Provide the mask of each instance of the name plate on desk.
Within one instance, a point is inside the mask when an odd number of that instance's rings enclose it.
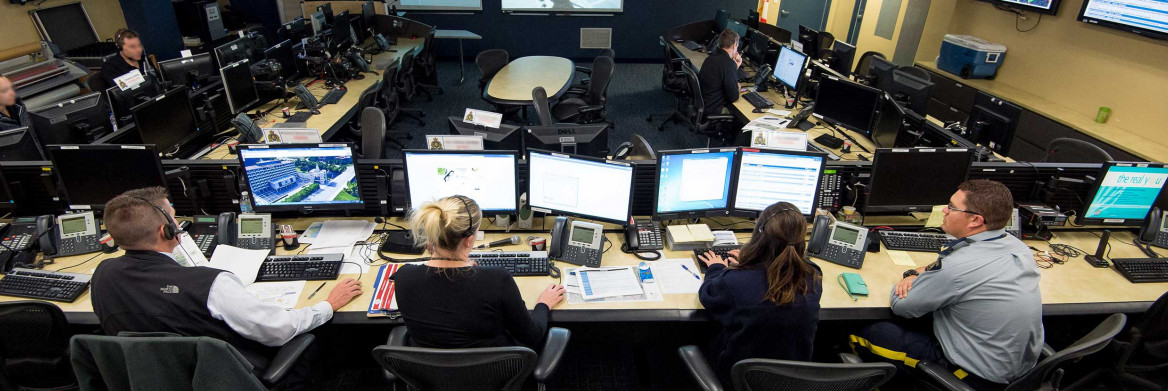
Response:
[[[464,122],[497,129],[501,126],[502,115],[503,114],[467,108],[463,117]]]
[[[483,135],[427,135],[425,137],[428,142],[428,149],[433,150],[458,150],[479,151],[484,150]]]
[[[263,140],[265,144],[291,144],[314,143],[323,143],[322,138],[318,129],[306,128],[269,128],[265,130],[266,134]]]

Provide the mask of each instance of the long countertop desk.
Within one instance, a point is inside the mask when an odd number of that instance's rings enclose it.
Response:
[[[1113,269],[1096,269],[1078,256],[1048,269],[1040,269],[1044,315],[1100,314],[1119,312],[1141,312],[1168,289],[1168,283],[1131,284]],[[882,247],[879,253],[868,253],[863,268],[856,270],[813,258],[823,271],[821,308],[820,317],[824,320],[862,319],[881,319],[891,317],[888,294],[908,266],[894,265],[887,250]],[[558,322],[621,321],[708,321],[696,294],[666,294],[663,301],[643,302],[570,304],[565,301],[552,310],[551,320]],[[334,323],[391,323],[399,321],[386,318],[368,318],[365,312],[371,299],[377,266],[371,266],[370,271],[360,276],[364,292],[335,315]],[[58,303],[71,323],[97,324],[87,291],[74,303]],[[615,229],[605,234],[613,245],[604,255],[602,266],[637,265],[640,260],[619,250],[624,235]],[[843,272],[861,273],[872,294],[854,301],[839,287],[836,279]],[[515,277],[527,306],[534,307],[538,296],[549,283],[558,281],[550,277]],[[1064,243],[1083,249],[1094,249],[1100,239],[1089,231],[1055,231],[1052,243]],[[1111,237],[1111,258],[1144,257],[1141,251],[1130,245],[1133,235],[1128,232],[1115,232]],[[56,270],[78,264],[92,258],[94,254],[57,258],[46,270]],[[312,305],[325,299],[327,294],[318,294],[310,300],[306,299],[321,282],[309,281],[296,307]],[[113,254],[102,254],[85,265],[73,268],[70,272],[90,274],[101,261],[120,255],[120,251]],[[915,266],[924,266],[935,260],[937,255],[933,253],[908,252]],[[306,228],[314,219],[298,218],[294,219],[278,219],[277,223],[292,224],[297,231]],[[693,259],[690,251],[663,251],[666,259]],[[509,236],[516,232],[489,231],[481,243]],[[1041,250],[1049,250],[1048,243],[1028,240],[1027,244]],[[530,249],[524,244],[501,247],[501,249],[517,251]],[[338,281],[326,281],[322,292],[327,293]],[[749,240],[750,232],[736,234],[743,243]],[[548,236],[545,232],[523,232],[521,236],[533,235]],[[0,296],[0,302],[26,299]],[[554,262],[562,270],[575,265]],[[297,251],[286,251],[277,249],[277,254],[291,254]],[[343,274],[340,279],[359,276]],[[374,265],[385,264],[380,260],[375,260]],[[401,220],[393,219],[392,223],[401,224]],[[417,257],[389,254],[396,257]],[[368,218],[350,218],[361,220],[372,220]]]
[[[326,141],[344,126],[356,113],[357,103],[362,93],[378,85],[381,80],[386,66],[393,64],[407,53],[423,46],[424,38],[415,38],[399,37],[393,48],[397,52],[384,52],[374,56],[371,65],[376,73],[365,73],[364,79],[346,81],[345,86],[348,90],[336,104],[325,105],[319,109],[320,114],[312,115],[302,127],[320,130],[322,139]],[[262,128],[268,128],[285,121],[280,115],[280,108],[286,107],[295,112],[300,99],[293,97],[256,122]],[[235,155],[231,153],[226,145],[221,145],[204,155],[201,159],[235,159]],[[309,87],[309,91],[320,100],[328,91],[323,82],[318,82]],[[257,108],[264,111],[276,107],[279,102],[274,101]]]

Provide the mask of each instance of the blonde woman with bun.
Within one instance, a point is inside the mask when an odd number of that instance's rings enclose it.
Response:
[[[475,201],[465,196],[453,196],[426,203],[410,213],[408,224],[417,244],[429,251],[430,259],[423,265],[403,265],[394,276],[396,287],[396,299],[409,333],[410,345],[437,348],[464,348],[510,346],[519,345],[537,349],[545,336],[549,311],[564,299],[565,289],[557,284],[550,284],[541,294],[533,311],[529,311],[512,276],[504,269],[496,267],[482,267],[468,257],[475,243],[475,234],[482,222],[481,210]]]

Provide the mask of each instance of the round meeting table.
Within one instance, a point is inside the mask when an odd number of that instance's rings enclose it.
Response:
[[[506,65],[493,76],[484,90],[483,99],[500,106],[520,106],[525,108],[533,104],[532,91],[535,87],[543,87],[548,94],[549,102],[558,100],[570,87],[575,71],[575,64],[567,58],[551,56],[528,56],[515,59]]]

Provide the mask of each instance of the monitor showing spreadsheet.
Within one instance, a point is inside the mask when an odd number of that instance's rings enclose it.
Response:
[[[426,202],[450,196],[461,195],[474,199],[484,213],[505,214],[518,211],[517,151],[450,151],[406,150],[404,154],[404,165],[410,208],[414,209]]]
[[[533,210],[564,215],[569,215],[619,224],[628,221],[632,191],[633,168],[631,164],[594,158],[535,150],[528,150],[528,201]]]
[[[752,217],[757,217],[757,213],[777,202],[788,202],[798,207],[801,213],[809,217],[813,215],[818,202],[819,184],[825,165],[825,154],[816,152],[805,152],[744,148],[739,153],[737,171],[735,178],[733,211],[752,213]]]

